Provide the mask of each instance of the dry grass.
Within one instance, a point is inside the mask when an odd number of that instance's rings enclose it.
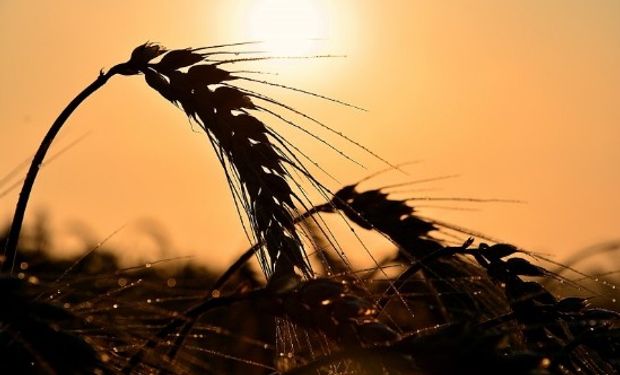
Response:
[[[151,264],[122,269],[113,257],[92,249],[77,259],[60,265],[41,253],[23,253],[17,259],[17,241],[28,194],[20,200],[12,228],[7,232],[8,243],[0,287],[4,303],[0,313],[0,367],[4,373],[129,373],[376,374],[616,374],[619,368],[617,323],[620,313],[591,305],[590,298],[556,296],[546,285],[555,282],[562,294],[584,287],[537,264],[545,258],[508,244],[495,243],[478,232],[419,216],[411,199],[399,201],[386,192],[396,185],[364,191],[356,183],[331,194],[307,169],[301,159],[313,161],[254,114],[261,112],[301,130],[305,127],[289,120],[279,112],[292,113],[324,127],[319,121],[275,99],[240,86],[249,81],[290,90],[300,90],[252,78],[244,71],[232,72],[223,68],[230,64],[254,61],[270,57],[240,57],[242,44],[193,49],[169,50],[151,43],[136,47],[129,61],[112,68],[89,92],[93,92],[114,74],[143,75],[148,85],[179,108],[207,134],[223,167],[241,218],[255,244],[221,275],[189,265],[175,271]],[[339,215],[354,230],[377,231],[398,248],[389,259],[377,260],[370,270],[354,270],[345,255],[346,244],[340,244],[323,220],[323,215]],[[64,120],[60,119],[39,149],[39,165]],[[326,201],[315,205],[307,198],[306,184],[318,190]],[[256,254],[263,274],[260,278],[247,263]],[[37,171],[23,185],[29,193]],[[437,198],[437,200],[474,201],[466,198]],[[346,104],[304,90],[309,95]]]

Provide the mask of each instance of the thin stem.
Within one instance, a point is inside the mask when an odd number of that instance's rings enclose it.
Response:
[[[262,246],[263,242],[258,242],[247,250],[220,276],[210,288],[211,292],[207,294],[203,300],[186,311],[185,316],[192,315],[201,308],[204,304],[213,299],[213,292],[222,289],[232,276],[242,268]],[[168,356],[170,360],[174,360],[179,350],[182,346],[187,336],[201,315],[197,314],[187,320],[181,328],[177,338],[168,352]],[[326,209],[330,204],[322,204],[311,208],[307,211],[294,219],[294,223],[298,223],[307,219],[313,215]],[[175,320],[160,331],[168,333],[170,326],[175,325]]]
[[[18,243],[24,217],[31,191],[40,168],[43,162],[47,152],[61,128],[72,113],[81,103],[93,93],[107,82],[109,78],[118,73],[121,73],[127,64],[118,64],[105,73],[101,71],[97,79],[88,86],[74,98],[60,114],[54,122],[43,139],[36,153],[33,158],[22,187],[18,200],[13,218],[11,227],[4,248],[4,262],[2,266],[2,272],[11,274],[12,275],[16,259]]]

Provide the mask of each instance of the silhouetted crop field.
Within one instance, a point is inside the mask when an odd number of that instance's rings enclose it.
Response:
[[[620,368],[620,341],[613,274],[593,276],[575,269],[572,264],[591,255],[617,249],[617,242],[591,250],[562,265],[544,256],[469,229],[467,223],[453,224],[418,214],[417,202],[449,205],[511,202],[499,199],[429,196],[400,199],[389,193],[396,188],[445,178],[428,178],[387,185],[380,184],[385,173],[400,173],[407,165],[393,165],[332,126],[259,90],[262,85],[293,91],[354,108],[351,104],[263,79],[259,72],[241,67],[263,59],[291,59],[246,53],[247,43],[171,50],[148,42],[136,48],[128,61],[103,72],[65,108],[42,142],[26,176],[11,225],[5,232],[0,285],[0,369],[7,374],[230,374],[616,374]],[[105,85],[111,77],[139,75],[163,99],[161,105],[176,105],[206,135],[220,161],[245,232],[254,244],[224,270],[210,269],[180,257],[127,266],[97,243],[75,258],[60,260],[43,250],[53,234],[40,228],[25,241],[21,228],[30,193],[47,152],[67,118],[91,94]],[[281,122],[330,147],[340,158],[353,159],[312,130],[318,127],[385,164],[385,169],[369,175],[366,179],[331,192],[307,166],[319,167],[313,159],[271,126],[272,122]],[[377,250],[363,243],[361,232],[373,232],[387,239],[394,249],[387,257],[374,256]],[[354,236],[355,247],[339,238],[328,224],[333,217],[344,221]],[[371,268],[355,268],[349,258],[354,247],[374,260]]]

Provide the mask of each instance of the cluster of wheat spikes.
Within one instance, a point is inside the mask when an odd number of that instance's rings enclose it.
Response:
[[[286,111],[322,127],[362,148],[359,144],[291,106],[237,84],[246,81],[294,90],[342,104],[348,104],[303,90],[251,78],[252,71],[229,71],[224,66],[274,57],[239,57],[244,51],[227,51],[250,43],[172,50],[150,43],[136,47],[129,60],[103,73],[72,101],[53,124],[37,152],[27,174],[6,241],[0,290],[4,303],[0,311],[0,367],[5,373],[131,373],[190,374],[194,373],[315,374],[614,374],[620,371],[619,313],[590,305],[588,297],[556,297],[544,283],[558,280],[565,289],[579,285],[527,259],[549,260],[455,225],[420,216],[412,204],[415,199],[478,201],[470,198],[436,198],[393,199],[389,193],[395,185],[363,191],[358,182],[331,193],[311,174],[299,158],[309,159],[302,151],[254,115],[259,111],[328,143],[280,113]],[[222,165],[239,212],[245,213],[253,245],[217,279],[190,283],[198,277],[193,271],[172,279],[154,272],[151,265],[121,269],[117,265],[93,262],[98,245],[54,277],[44,272],[28,274],[32,258],[17,258],[18,241],[26,205],[38,171],[53,140],[71,113],[80,103],[115,75],[143,75],[148,85],[179,108],[206,133]],[[398,247],[395,255],[366,270],[353,270],[342,248],[320,216],[332,214],[342,216],[354,232],[356,227],[380,233]],[[312,204],[298,178],[304,178],[326,198],[324,203]],[[257,254],[265,282],[250,271],[246,262]],[[170,289],[183,280],[185,287],[163,290],[158,286],[163,276]]]

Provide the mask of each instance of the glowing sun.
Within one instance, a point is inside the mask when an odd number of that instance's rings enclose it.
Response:
[[[313,52],[313,47],[318,40],[327,38],[327,13],[319,1],[305,0],[261,0],[256,2],[248,14],[248,28],[249,36],[254,40],[265,41],[265,48],[271,52],[280,54],[293,55],[307,54]]]

